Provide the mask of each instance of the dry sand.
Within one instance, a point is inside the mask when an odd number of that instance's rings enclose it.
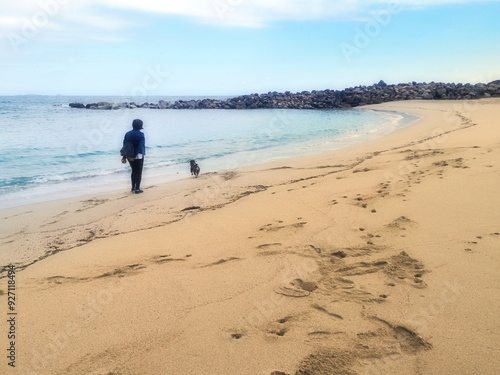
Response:
[[[1,374],[83,374],[106,375],[147,374],[451,374],[498,374],[500,370],[499,276],[500,262],[500,98],[467,102],[400,102],[377,105],[373,109],[402,111],[423,116],[415,125],[400,129],[380,139],[340,151],[267,165],[212,174],[160,186],[149,186],[141,196],[123,192],[39,204],[0,211],[2,223],[0,265],[16,264],[16,368],[7,366],[7,278],[0,279],[1,345]]]

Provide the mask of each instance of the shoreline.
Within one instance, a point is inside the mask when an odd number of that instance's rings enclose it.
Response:
[[[496,317],[500,301],[494,291],[500,259],[498,249],[500,238],[497,186],[500,182],[500,130],[495,122],[500,114],[500,98],[473,101],[437,102],[419,101],[387,103],[364,108],[407,111],[421,117],[416,123],[350,148],[215,173],[146,188],[145,194],[108,193],[0,210],[4,228],[0,265],[17,264],[17,287],[22,297],[23,324],[18,327],[21,333],[31,330],[31,336],[23,335],[19,345],[19,370],[50,374],[114,373],[127,374],[270,374],[397,373],[402,375],[463,373],[494,375],[500,363],[494,348],[499,331]],[[0,304],[6,304],[6,295],[0,295]]]
[[[0,196],[0,210],[24,206],[32,204],[71,198],[75,198],[104,193],[118,192],[123,189],[117,189],[116,185],[128,186],[131,171],[116,172],[100,176],[87,177],[62,181],[49,181],[43,184],[39,183],[33,186],[23,187],[19,190],[5,193]],[[306,156],[330,152],[334,150],[352,147],[372,139],[382,137],[395,129],[390,129],[391,119],[387,118],[383,129],[374,129],[363,133],[351,135],[340,135],[333,139],[326,141],[330,150],[323,146],[323,150],[315,151],[301,151],[302,156]],[[230,168],[226,164],[240,164],[236,168],[241,168],[262,165],[272,162],[272,159],[281,160],[293,159],[297,157],[291,155],[292,145],[278,146],[286,151],[280,152],[284,155],[274,155],[262,160],[258,159],[246,163],[241,156],[234,162],[235,155],[230,155],[233,161],[211,160],[202,161],[208,164],[208,173],[221,173]],[[144,180],[151,179],[155,185],[169,183],[180,180],[190,178],[188,170],[179,164],[175,164],[171,166],[158,168],[145,165]],[[417,120],[411,115],[395,111],[377,111],[367,108],[359,108],[355,110],[378,112],[383,116],[396,115],[402,117],[396,125],[396,129],[401,127],[409,126]],[[314,140],[307,143],[301,143],[295,146],[303,149],[312,147],[308,143],[317,144],[320,140]],[[253,159],[257,156],[254,152],[248,151]],[[271,151],[277,152],[275,146]]]

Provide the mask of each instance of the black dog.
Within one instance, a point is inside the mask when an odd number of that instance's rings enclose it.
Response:
[[[198,176],[200,172],[200,168],[196,162],[195,160],[190,160],[190,168],[191,174],[195,176],[195,177],[199,177]]]

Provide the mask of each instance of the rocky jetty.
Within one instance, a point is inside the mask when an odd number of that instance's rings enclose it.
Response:
[[[318,90],[293,93],[288,91],[284,93],[272,92],[265,94],[253,94],[240,96],[224,100],[213,99],[191,100],[179,100],[172,103],[162,100],[157,103],[149,103],[137,104],[133,102],[117,103],[102,102],[86,104],[78,103],[70,103],[69,107],[103,110],[127,108],[174,109],[249,109],[272,108],[295,109],[332,109],[347,108],[393,101],[408,100],[451,100],[474,99],[492,97],[500,97],[500,79],[486,84],[482,83],[474,84],[434,83],[419,83],[415,82],[389,85],[382,81],[370,86],[359,86],[342,90]]]

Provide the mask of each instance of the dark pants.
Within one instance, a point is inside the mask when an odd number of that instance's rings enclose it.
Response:
[[[130,165],[132,170],[131,175],[132,190],[135,190],[140,188],[144,160],[144,158],[140,159],[135,159],[132,161],[129,160]]]

